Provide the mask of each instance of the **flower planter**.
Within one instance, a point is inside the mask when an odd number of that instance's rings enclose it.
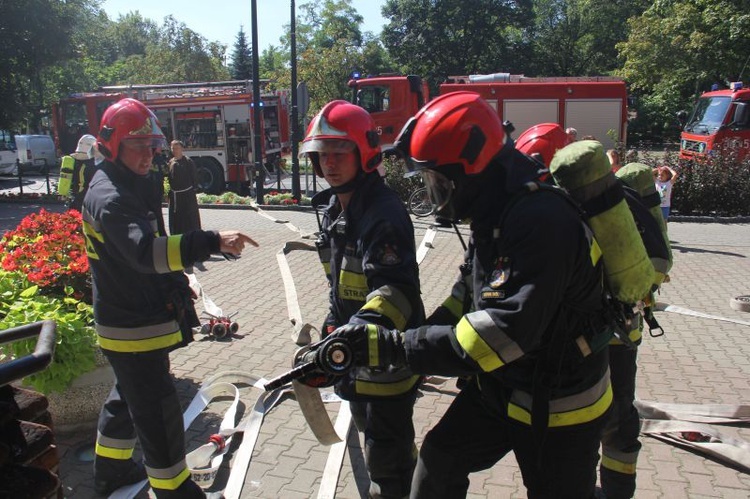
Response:
[[[68,388],[61,392],[53,392],[48,395],[49,409],[56,433],[69,433],[84,430],[90,430],[96,427],[100,410],[114,383],[114,374],[111,367],[103,354],[97,351],[96,358],[97,367],[92,371],[86,373],[76,378]]]

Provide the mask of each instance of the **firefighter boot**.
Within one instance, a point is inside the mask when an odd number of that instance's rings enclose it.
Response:
[[[124,486],[136,483],[147,478],[143,464],[137,463],[131,459],[118,467],[117,472],[111,472],[112,467],[108,467],[108,473],[104,476],[100,473],[98,477],[95,471],[94,487],[97,494],[104,496],[108,496],[114,491]]]

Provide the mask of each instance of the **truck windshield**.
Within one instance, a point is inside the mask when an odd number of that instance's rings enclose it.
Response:
[[[686,131],[697,133],[710,133],[718,129],[722,124],[729,108],[731,103],[730,97],[707,97],[705,98],[700,98],[696,105],[695,109],[685,128]]]

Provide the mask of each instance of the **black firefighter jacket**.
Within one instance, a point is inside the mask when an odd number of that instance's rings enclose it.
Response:
[[[473,220],[468,256],[470,263],[454,286],[450,296],[428,320],[429,325],[406,332],[405,343],[408,364],[415,373],[466,376],[474,376],[486,399],[501,416],[531,425],[534,396],[544,409],[537,424],[552,427],[584,424],[603,415],[611,405],[612,393],[609,381],[607,348],[593,352],[588,343],[602,330],[603,288],[601,252],[596,241],[574,207],[561,195],[546,191],[525,194],[505,209],[501,201],[519,190],[520,185],[507,187],[509,194],[500,192],[487,220]]]
[[[210,254],[219,251],[219,237],[217,232],[198,231],[167,237],[161,209],[160,187],[150,176],[138,176],[123,165],[104,162],[94,175],[84,201],[83,226],[93,283],[93,299],[95,326],[102,349],[117,352],[142,352],[179,347],[192,339],[190,327],[195,326],[197,321],[186,277],[182,270],[196,262],[209,258]]]
[[[321,235],[316,244],[330,287],[330,312],[325,324],[336,327],[351,323],[373,323],[392,329],[402,330],[422,324],[424,320],[424,310],[421,298],[413,226],[404,206],[394,191],[387,187],[377,173],[365,175],[357,187],[345,212],[330,191],[323,191],[313,199],[313,206],[325,205],[321,225]],[[364,400],[410,393],[417,388],[419,378],[405,368],[358,368],[350,372],[336,387],[337,392],[346,399]]]

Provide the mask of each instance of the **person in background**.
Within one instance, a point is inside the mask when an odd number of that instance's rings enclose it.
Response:
[[[182,269],[221,252],[239,255],[246,245],[258,246],[249,236],[234,230],[216,232],[199,230],[168,236],[164,226],[161,203],[152,172],[154,152],[167,145],[157,118],[144,104],[135,99],[125,98],[111,105],[103,114],[96,146],[105,159],[95,172],[83,202],[83,227],[93,286],[93,310],[98,343],[115,373],[115,384],[100,412],[94,458],[94,490],[101,495],[108,495],[120,487],[148,479],[156,498],[189,499],[205,497],[205,493],[192,479],[186,464],[182,411],[170,371],[169,352],[192,341],[192,328],[199,324],[187,278]],[[143,451],[145,467],[132,459],[137,438]]]
[[[575,142],[577,139],[577,131],[574,127],[570,127],[565,130],[566,134],[567,134],[568,142],[569,143]]]
[[[188,157],[184,155],[184,144],[178,140],[173,140],[170,145],[173,157],[168,163],[167,172],[167,178],[170,186],[168,216],[170,234],[180,234],[195,230],[201,229],[201,223],[196,194],[197,182],[197,170],[193,161]]]
[[[612,172],[615,173],[623,166],[620,157],[620,153],[615,149],[610,149],[605,152],[610,162],[612,168]]]
[[[315,196],[311,203],[323,210],[320,235],[316,245],[328,280],[330,309],[322,330],[323,337],[345,324],[372,325],[401,329],[418,326],[424,322],[424,310],[420,295],[420,287],[413,225],[404,205],[395,192],[387,186],[377,169],[382,160],[378,133],[373,119],[363,108],[341,100],[328,102],[311,122],[300,148],[300,155],[309,157],[317,175],[324,177],[331,187]],[[416,458],[415,433],[412,417],[420,378],[403,366],[385,366],[375,369],[363,366],[338,379],[334,389],[342,398],[349,401],[355,425],[365,438],[364,456],[371,483],[368,498],[403,498],[409,495]],[[325,386],[307,380],[311,386]]]
[[[671,203],[672,189],[677,177],[678,173],[670,167],[665,165],[654,169],[655,183],[656,187],[661,199],[661,209],[665,223],[668,222],[671,208]]]
[[[96,147],[96,138],[92,135],[86,134],[79,139],[76,150],[71,156],[75,160],[72,178],[70,194],[72,195],[72,200],[69,207],[80,212],[82,209],[83,200],[87,191],[97,165],[102,162],[104,158],[98,151]]]

